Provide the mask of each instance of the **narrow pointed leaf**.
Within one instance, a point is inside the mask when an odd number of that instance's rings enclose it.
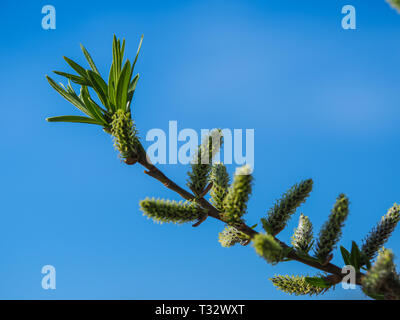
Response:
[[[116,89],[116,100],[117,108],[120,109],[124,109],[125,111],[127,100],[128,89],[130,78],[129,80],[131,69],[129,59],[125,64],[118,80],[117,86]]]
[[[108,95],[110,103],[110,104],[115,106],[116,104],[115,90],[116,84],[115,86],[114,69],[114,63],[112,63],[109,74],[108,85]]]
[[[92,70],[98,74],[99,76],[100,74],[94,62],[89,53],[83,45],[81,43],[81,49],[87,60]]]
[[[351,264],[350,259],[350,254],[342,245],[340,248],[343,260],[346,265],[350,265]]]
[[[47,75],[46,77],[50,85],[65,99],[71,103],[84,113],[90,116],[90,113],[85,106],[80,100],[79,98],[75,98],[75,97],[65,90],[59,85],[51,78]]]
[[[123,40],[120,52],[121,62],[122,62],[124,54],[125,46],[125,39],[123,39]]]
[[[94,124],[98,125],[102,125],[101,123],[93,119],[87,117],[79,116],[58,116],[56,117],[52,117],[45,119],[49,122],[64,122],[81,123]]]
[[[356,270],[360,270],[359,269],[361,265],[361,256],[360,251],[356,243],[353,240],[352,245],[351,254],[350,256],[352,264],[355,268]]]
[[[101,77],[96,73],[90,70],[87,70],[87,74],[90,81],[100,100],[104,106],[108,109],[109,109],[108,96],[108,90],[107,85]]]
[[[135,59],[132,65],[132,70],[133,70],[137,61],[138,57],[142,44],[143,39],[143,35],[142,34],[140,41],[137,52]]]
[[[117,40],[115,35],[114,34],[113,41],[113,49],[112,47],[113,53],[113,70],[114,76],[113,74],[114,82],[114,83],[117,81],[119,73],[118,64],[118,51],[119,51],[117,47]]]
[[[97,120],[103,124],[103,125],[107,125],[107,121],[105,120],[104,116],[101,111],[101,110],[97,105],[97,104],[92,103],[89,92],[86,86],[82,86],[81,91],[80,97],[91,114],[93,118]]]
[[[139,74],[137,74],[133,79],[129,86],[127,100],[130,104],[132,99],[138,82],[139,78]],[[133,72],[133,69],[132,70]]]
[[[63,76],[77,84],[81,85],[90,86],[91,84],[90,82],[82,77],[75,75],[59,71],[55,71],[53,72],[59,75]]]
[[[65,61],[80,75],[84,78],[87,79],[87,74],[85,69],[75,62],[67,57],[64,56]]]

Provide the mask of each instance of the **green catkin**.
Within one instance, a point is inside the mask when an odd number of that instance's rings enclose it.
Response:
[[[252,190],[252,181],[251,168],[247,165],[241,167],[236,169],[234,180],[231,187],[229,189],[224,201],[224,211],[221,215],[223,220],[230,225],[234,225],[241,224],[241,217],[246,213],[247,207],[247,203],[251,194]]]
[[[370,260],[374,258],[379,250],[389,238],[400,220],[400,205],[394,204],[394,206],[389,209],[386,215],[382,217],[380,222],[376,226],[369,234],[364,241],[361,251],[366,258]]]
[[[222,212],[224,208],[224,200],[228,192],[229,182],[230,179],[225,166],[223,163],[215,163],[211,170],[210,180],[212,183],[212,188],[210,192],[211,199],[210,200],[216,209]]]
[[[271,264],[275,264],[281,261],[284,257],[284,251],[280,244],[276,241],[272,235],[268,234],[258,233],[253,239],[253,245],[257,254],[264,258],[267,262]]]
[[[188,172],[189,179],[186,185],[194,192],[195,196],[200,196],[206,187],[209,181],[209,176],[211,169],[212,165],[212,161],[214,157],[219,151],[222,144],[222,131],[219,129],[214,129],[206,136],[204,138],[202,143],[199,147],[194,156],[193,160],[191,164],[191,170],[192,171]]]
[[[231,247],[238,243],[242,245],[246,244],[248,242],[249,238],[247,235],[239,231],[235,228],[231,226],[226,226],[224,230],[223,231],[219,233],[219,241],[222,247]]]
[[[312,190],[313,184],[312,179],[308,179],[296,184],[290,189],[285,193],[281,199],[277,201],[273,208],[268,211],[267,218],[261,218],[264,230],[271,234],[275,236],[284,229],[288,221],[292,215],[301,204],[305,202],[306,199],[309,195]]]
[[[389,299],[400,299],[400,278],[396,271],[394,261],[394,256],[391,250],[384,249],[379,252],[376,262],[364,277],[362,277],[362,288],[363,292],[369,296],[376,298],[378,295],[382,295],[382,298]]]
[[[181,224],[182,223],[194,221],[200,217],[202,212],[200,208],[194,203],[180,202],[152,198],[152,199],[147,198],[147,199],[140,201],[140,207],[144,214],[146,216],[153,219],[156,222],[168,222]]]
[[[299,219],[299,223],[292,237],[292,244],[294,248],[295,249],[303,253],[308,253],[311,248],[313,244],[313,228],[312,224],[307,216],[301,214]]]
[[[317,287],[307,283],[304,276],[291,276],[287,275],[283,276],[277,275],[270,279],[275,287],[284,292],[289,294],[300,295],[317,295],[323,292],[324,288]]]
[[[400,12],[400,0],[386,0],[390,5],[393,9],[395,9],[399,14]]]
[[[130,113],[119,109],[114,114],[112,117],[111,129],[111,133],[114,138],[114,144],[115,148],[119,151],[121,158],[125,160],[129,159],[133,159],[137,158],[140,146],[139,140],[137,136],[137,131],[131,118]]]
[[[323,226],[320,232],[316,247],[315,253],[317,258],[322,262],[320,263],[325,263],[331,253],[334,249],[341,236],[342,232],[341,230],[348,215],[349,211],[349,200],[344,194],[340,194],[332,210],[327,222]]]

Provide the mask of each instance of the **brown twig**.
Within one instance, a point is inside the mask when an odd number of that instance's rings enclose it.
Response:
[[[179,186],[171,180],[145,157],[140,157],[138,162],[147,169],[145,173],[159,181],[171,190],[177,193],[185,199],[189,201],[196,201],[203,209],[207,210],[207,214],[192,226],[200,225],[208,216],[224,222],[220,215],[220,212],[204,198],[197,198],[192,194]],[[297,255],[292,249],[287,256],[288,258],[325,272],[335,275],[341,279],[346,275],[342,273],[342,269],[333,264],[329,263],[323,265],[317,262],[305,259]],[[245,224],[243,223],[235,228],[249,236],[250,240],[259,233]],[[356,284],[360,285],[362,274],[357,274]],[[277,239],[283,248],[290,248],[285,243]]]
[[[201,217],[199,218],[197,222],[192,225],[192,227],[197,227],[199,226],[207,219],[208,215],[207,213],[203,213]]]
[[[211,189],[213,185],[212,181],[211,184],[210,182],[199,196],[199,198],[203,198]]]

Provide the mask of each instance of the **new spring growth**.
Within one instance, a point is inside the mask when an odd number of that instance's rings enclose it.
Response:
[[[380,222],[376,226],[369,234],[366,239],[365,239],[361,250],[365,257],[371,260],[375,257],[377,253],[382,247],[391,235],[400,220],[400,205],[394,204],[394,206],[389,209],[386,215],[382,217]]]
[[[284,257],[284,251],[280,244],[278,243],[272,235],[268,234],[258,233],[253,239],[253,245],[257,254],[264,258],[268,263],[275,264],[281,261]]]
[[[393,261],[394,260],[394,256],[391,250],[383,249],[379,252],[378,257],[374,265],[362,279],[362,289],[367,295],[372,297],[376,299],[400,299],[400,278],[396,271],[395,265]]]
[[[312,190],[313,184],[312,179],[308,179],[296,184],[284,194],[280,200],[276,202],[273,208],[270,209],[267,214],[267,219],[263,218],[261,219],[263,226],[264,230],[271,234],[275,236],[276,235],[285,228],[286,225],[291,216],[295,213],[296,209],[303,203],[309,195]]]
[[[209,181],[209,176],[212,165],[212,161],[214,157],[219,151],[222,144],[222,131],[219,129],[214,129],[207,135],[203,139],[202,143],[199,147],[194,156],[193,160],[191,164],[191,171],[187,173],[189,177],[187,185],[193,192],[197,197],[201,195],[207,186]]]
[[[215,208],[222,212],[224,209],[224,200],[228,192],[229,182],[230,178],[227,172],[225,165],[222,163],[215,163],[212,168],[210,178],[212,184],[212,188],[210,192],[211,199],[211,203],[215,206]]]
[[[332,210],[327,222],[323,226],[320,232],[315,251],[316,256],[322,264],[326,263],[329,259],[331,254],[340,238],[342,231],[341,231],[349,212],[349,200],[344,194],[340,194]]]
[[[178,224],[195,221],[197,219],[201,216],[202,211],[196,204],[192,203],[184,202],[180,201],[180,202],[158,199],[148,199],[140,201],[140,207],[144,214],[146,216],[153,219],[156,222],[178,223]]]
[[[247,207],[247,203],[251,194],[252,190],[252,181],[251,168],[247,165],[241,167],[236,169],[234,180],[232,185],[229,189],[224,201],[224,212],[222,213],[222,217],[225,222],[230,225],[236,225],[241,223],[242,216],[246,213]]]
[[[133,72],[139,53],[143,37],[141,38],[135,59],[132,65],[128,59],[123,65],[123,60],[125,45],[125,40],[121,41],[114,36],[113,41],[112,53],[113,57],[110,72],[108,78],[108,83],[103,79],[92,58],[87,50],[81,46],[84,55],[91,69],[86,69],[67,57],[63,58],[76,73],[76,75],[64,72],[55,71],[55,73],[68,79],[68,84],[66,88],[62,85],[58,85],[54,80],[46,76],[50,85],[64,98],[86,115],[84,116],[61,116],[48,118],[47,121],[52,122],[69,122],[93,124],[102,126],[105,132],[110,133],[114,136],[115,146],[120,152],[120,156],[124,159],[127,164],[132,164],[137,161],[137,156],[143,154],[143,148],[139,142],[136,131],[131,118],[131,104],[139,77],[139,74],[133,77]],[[99,106],[90,95],[89,88],[95,92],[103,107]],[[71,85],[70,81],[81,86],[79,97]]]
[[[270,279],[275,287],[284,292],[289,294],[300,295],[317,295],[323,292],[325,289],[320,287],[314,286],[306,282],[305,276],[291,276],[287,275],[283,276],[277,275]]]
[[[249,236],[239,231],[235,228],[231,226],[226,226],[224,230],[223,231],[219,233],[219,241],[222,247],[231,247],[238,243],[242,245],[246,245],[249,240]]]
[[[308,253],[311,248],[313,244],[313,228],[312,224],[307,216],[301,214],[299,219],[299,223],[292,237],[292,244],[294,248],[295,249],[303,253]]]

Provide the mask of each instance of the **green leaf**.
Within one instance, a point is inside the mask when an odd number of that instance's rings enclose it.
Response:
[[[131,103],[136,87],[137,83],[139,79],[139,74],[137,74],[133,79],[130,85],[128,90],[127,101],[129,104],[129,108],[131,107]],[[132,70],[133,72],[133,69]]]
[[[340,246],[341,253],[344,261],[345,265],[351,265],[350,258],[350,253],[342,246]]]
[[[139,79],[139,74],[140,73],[136,74],[134,78],[132,80],[129,86],[129,91],[133,91],[134,92],[138,81]]]
[[[118,39],[117,42],[118,58],[118,70],[121,71],[122,65],[121,49],[120,39]]]
[[[87,79],[87,77],[86,70],[78,64],[72,60],[67,57],[64,56],[65,61],[80,75],[84,78]]]
[[[122,45],[120,51],[121,62],[122,64],[123,55],[124,57],[125,43],[125,39],[123,39]]]
[[[91,118],[80,116],[58,116],[56,117],[51,117],[46,119],[46,121],[51,122],[66,122],[81,123],[94,124],[98,125],[102,125],[103,124]]]
[[[135,59],[132,65],[132,70],[133,70],[137,61],[139,53],[141,48],[144,35],[142,35],[140,41],[137,52]]]
[[[115,87],[116,87],[115,83],[114,74],[114,63],[112,63],[109,74],[108,85],[108,94],[110,103],[114,106],[116,105]]]
[[[81,49],[87,60],[92,70],[98,74],[99,76],[100,74],[96,66],[89,53],[83,45],[81,43]]]
[[[113,53],[113,62],[114,82],[116,82],[119,76],[119,70],[120,72],[119,63],[119,50],[116,36],[114,34],[113,39],[113,49],[112,47]]]
[[[102,109],[96,104],[91,100],[89,92],[86,86],[82,86],[81,88],[80,97],[91,114],[93,118],[106,125],[108,124],[104,117],[102,113]]]
[[[356,242],[352,241],[352,246],[350,258],[353,266],[354,266],[357,271],[359,271],[361,264],[361,254]]]
[[[87,75],[91,83],[99,98],[102,103],[107,109],[108,110],[110,109],[108,101],[108,90],[107,85],[103,79],[96,73],[90,70],[87,70]]]
[[[53,72],[59,75],[63,76],[80,85],[90,86],[91,84],[89,81],[79,76],[63,72],[59,71],[55,71]]]
[[[53,80],[53,79],[46,75],[46,77],[50,85],[64,98],[75,106],[80,110],[86,114],[90,116],[90,113],[82,102],[81,100],[65,90]]]
[[[116,105],[117,109],[121,109],[126,110],[127,100],[128,88],[130,80],[131,70],[131,66],[129,60],[125,63],[125,64],[122,70],[117,83],[116,90]]]
[[[324,279],[325,278],[319,277],[305,277],[305,281],[309,284],[316,287],[323,288],[327,288],[331,287],[331,284]]]

